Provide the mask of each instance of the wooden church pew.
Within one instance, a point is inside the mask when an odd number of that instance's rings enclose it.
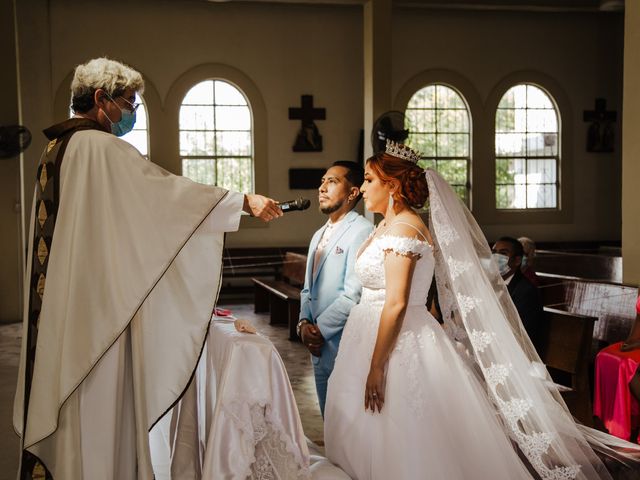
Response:
[[[585,425],[593,426],[591,395],[591,391],[589,379],[589,367],[594,326],[598,319],[594,317],[572,313],[561,310],[545,307],[546,334],[542,346],[541,357],[555,382],[569,388],[561,393],[572,414]]]
[[[538,289],[543,306],[548,307],[552,307],[562,309],[566,309],[567,303],[567,290],[570,283],[578,278],[576,277],[569,277],[564,275],[544,273],[537,273],[539,284]]]
[[[306,264],[306,255],[286,251],[284,258],[280,275],[282,279],[251,278],[254,285],[254,309],[255,313],[270,312],[270,324],[285,323],[289,327],[289,340],[297,340],[296,328],[300,310],[300,291],[304,283]]]
[[[638,287],[634,285],[555,274],[537,273],[540,280],[539,292],[544,306],[579,314],[596,317],[599,321],[594,330],[594,338],[595,342],[593,356],[599,349],[616,342],[624,340],[630,331],[635,319],[635,304],[638,294]]]
[[[306,253],[307,247],[233,247],[224,249],[223,256],[223,270],[221,286],[219,297],[219,303],[242,301],[253,296],[254,285],[251,279],[256,278],[276,280],[281,279],[281,273],[286,252],[301,253]]]
[[[537,272],[543,272],[549,274],[578,277],[578,278],[611,282],[622,282],[622,258],[618,256],[588,253],[577,253],[560,251],[544,250],[536,250],[535,267]]]
[[[635,303],[638,293],[638,286],[621,284],[621,258],[604,255],[576,254],[555,254],[547,252],[537,264],[540,296],[545,307],[545,321],[548,327],[545,350],[540,354],[555,381],[572,389],[562,394],[572,414],[586,425],[593,425],[590,379],[596,354],[601,349],[611,344],[625,339],[632,327],[635,317]]]

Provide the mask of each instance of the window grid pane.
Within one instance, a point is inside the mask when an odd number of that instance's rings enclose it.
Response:
[[[420,89],[411,97],[406,110],[406,128],[410,131],[406,144],[422,153],[422,159],[418,164],[424,168],[434,168],[449,182],[463,201],[469,206],[470,194],[469,170],[470,166],[470,118],[466,103],[458,92],[448,86],[440,84],[433,84]]]
[[[180,109],[180,153],[182,160],[183,175],[195,181],[247,193],[253,191],[253,162],[252,117],[249,106],[242,92],[230,83],[219,80],[208,80],[195,85],[186,95]]]
[[[149,159],[148,150],[149,141],[148,126],[148,122],[146,109],[143,98],[138,94],[136,92],[136,97],[134,103],[138,103],[140,104],[136,111],[136,121],[132,130],[128,133],[120,137],[135,147],[145,158]]]
[[[496,182],[496,209],[557,209],[559,184],[558,176],[559,154],[559,140],[558,114],[548,94],[534,85],[524,84],[513,87],[502,97],[496,112],[495,128]]]

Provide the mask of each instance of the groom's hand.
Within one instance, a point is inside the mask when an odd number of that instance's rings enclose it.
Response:
[[[304,323],[301,328],[301,339],[304,344],[313,356],[320,357],[321,355],[321,350],[324,343],[324,339],[317,326],[309,323]]]
[[[268,222],[283,215],[282,211],[278,205],[273,199],[257,194],[245,194],[243,208],[244,211],[252,216],[257,217],[266,222]]]

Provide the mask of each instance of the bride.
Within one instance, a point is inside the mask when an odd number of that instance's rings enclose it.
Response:
[[[350,313],[329,385],[325,417],[325,445],[328,458],[355,479],[413,480],[514,479],[537,478],[556,480],[612,478],[587,441],[600,444],[604,434],[576,425],[527,337],[495,265],[479,227],[446,182],[432,170],[425,172],[416,164],[420,154],[404,146],[387,141],[387,150],[367,160],[362,190],[366,208],[385,217],[360,250],[355,266],[363,287],[361,300]],[[434,270],[445,324],[444,329],[424,307]],[[412,208],[421,208],[429,198],[430,232]]]

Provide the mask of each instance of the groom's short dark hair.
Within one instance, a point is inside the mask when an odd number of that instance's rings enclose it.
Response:
[[[358,163],[351,161],[340,160],[334,162],[331,166],[337,166],[345,168],[347,172],[345,176],[348,182],[354,187],[360,188],[364,181],[364,168]],[[354,205],[358,203],[362,195],[363,194],[359,193]]]

